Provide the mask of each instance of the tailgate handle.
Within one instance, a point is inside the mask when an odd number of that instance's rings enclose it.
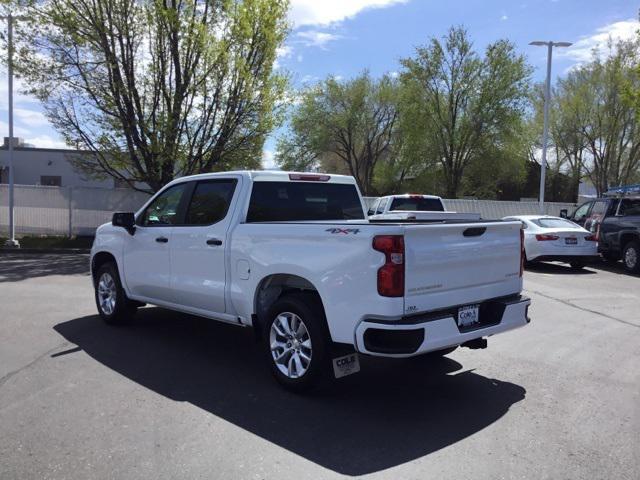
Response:
[[[463,236],[468,237],[480,236],[485,233],[486,229],[486,227],[470,227],[472,228],[468,228],[463,231]]]

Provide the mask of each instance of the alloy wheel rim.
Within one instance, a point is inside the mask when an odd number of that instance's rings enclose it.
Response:
[[[103,273],[98,284],[98,295],[100,308],[104,314],[111,315],[115,309],[116,301],[116,287],[112,276],[108,273]]]
[[[625,262],[628,268],[635,268],[636,265],[638,260],[638,256],[637,252],[635,248],[631,247],[626,250],[625,255]]]
[[[279,371],[287,377],[293,379],[302,377],[308,370],[311,363],[312,355],[312,345],[310,335],[306,326],[300,317],[294,313],[290,312],[282,312],[276,316],[271,325],[269,339],[272,358]]]

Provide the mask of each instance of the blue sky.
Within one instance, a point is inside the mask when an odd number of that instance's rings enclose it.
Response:
[[[290,72],[295,86],[300,86],[331,75],[348,78],[368,68],[373,75],[398,72],[400,58],[412,55],[415,46],[425,44],[430,37],[443,35],[451,25],[465,25],[478,50],[499,38],[511,39],[535,68],[534,79],[543,81],[546,53],[544,48],[527,46],[531,40],[574,41],[574,47],[557,51],[553,65],[554,76],[562,75],[575,64],[588,60],[592,48],[606,41],[610,35],[614,38],[630,38],[639,27],[637,20],[639,3],[620,0],[446,0],[291,0],[290,19],[293,29],[278,58],[278,67]],[[64,147],[63,142],[47,122],[37,101],[18,93],[15,105],[15,134],[38,147]],[[7,85],[4,79],[0,84],[0,128],[7,137]],[[266,144],[263,163],[271,167],[275,142],[272,137]]]

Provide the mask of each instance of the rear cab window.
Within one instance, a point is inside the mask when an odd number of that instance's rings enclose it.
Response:
[[[336,183],[296,182],[256,181],[253,185],[246,221],[250,223],[263,222],[306,221],[351,220],[359,220],[365,218],[362,204],[355,185]]]
[[[427,198],[420,196],[412,196],[408,197],[395,197],[389,210],[392,211],[444,211],[444,208],[440,199],[434,198]]]
[[[640,199],[628,199],[626,198],[621,200],[621,203],[619,209],[619,215],[624,216],[636,216],[640,215]]]

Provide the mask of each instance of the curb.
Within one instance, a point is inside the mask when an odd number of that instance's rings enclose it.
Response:
[[[90,249],[74,248],[50,248],[46,249],[30,248],[0,248],[0,255],[3,254],[90,254]]]

